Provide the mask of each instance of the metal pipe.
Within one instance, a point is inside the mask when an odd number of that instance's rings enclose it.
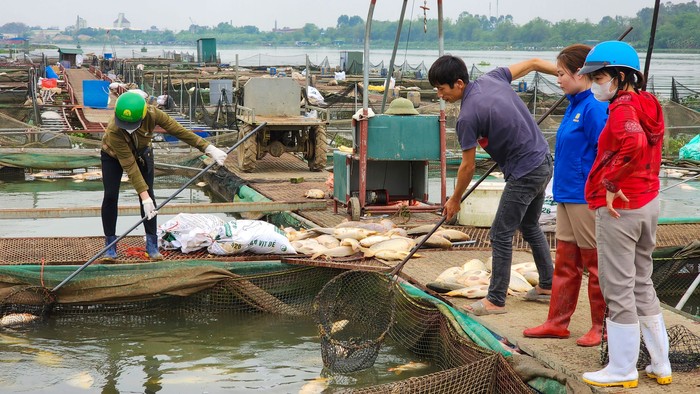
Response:
[[[655,4],[654,9],[652,22],[648,47],[646,55],[644,73],[644,82],[642,90],[646,90],[648,76],[650,65],[651,58],[654,46],[655,36],[658,17],[660,5],[660,0],[655,0]]]
[[[381,113],[384,113],[390,84],[390,81],[393,76],[393,71],[396,55],[401,33],[407,5],[407,0],[404,0],[403,3],[399,21],[395,38],[395,41],[392,53],[385,83],[385,87],[383,96],[382,100]]]

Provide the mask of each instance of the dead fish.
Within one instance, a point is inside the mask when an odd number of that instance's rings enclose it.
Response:
[[[195,184],[197,185],[195,186],[202,187],[206,186],[206,182],[201,181]]]
[[[424,235],[430,232],[435,226],[436,225],[421,225],[423,226],[418,226],[407,230],[407,234],[410,235],[415,236],[420,235]],[[442,227],[441,226],[438,230],[438,231],[442,229]]]
[[[447,249],[452,247],[452,243],[447,239],[441,236],[435,235],[437,234],[433,234],[423,243],[423,247],[434,248],[438,248]],[[426,235],[416,238],[416,243],[420,243]]]
[[[465,272],[461,267],[450,267],[445,270],[440,274],[438,276],[434,281],[441,282],[456,282],[456,279]]]
[[[522,273],[523,277],[533,286],[535,286],[539,284],[539,273],[536,271],[527,271]]]
[[[467,287],[476,285],[489,284],[490,282],[490,272],[483,270],[475,270],[473,271],[465,271],[463,274],[456,278],[456,282],[464,286],[462,287]]]
[[[328,258],[337,257],[347,257],[352,255],[356,253],[356,252],[352,247],[348,246],[340,246],[330,249],[326,249],[326,250],[312,255],[310,259],[315,259],[320,256],[323,255]]]
[[[391,239],[389,238],[391,237],[384,235],[373,235],[360,240],[359,242],[362,247],[368,248],[377,243]]]
[[[511,270],[511,275],[509,285],[509,289],[515,292],[526,292],[533,288],[533,287],[521,274],[516,271]]]
[[[340,241],[340,246],[348,246],[350,247],[356,252],[360,250],[360,245],[358,240],[351,238],[344,238],[344,239]]]
[[[331,235],[326,234],[322,234],[322,235],[315,237],[317,238],[311,238],[315,240],[320,244],[326,247],[327,248],[333,248],[339,246],[340,244],[339,240]]]
[[[377,231],[363,229],[363,228],[350,227],[346,228],[337,228],[333,230],[333,236],[339,239],[350,238],[357,239],[355,240],[360,240],[372,235],[376,235]]]
[[[528,271],[533,271],[537,272],[537,268],[535,263],[533,262],[527,262],[523,263],[513,264],[510,269],[519,272],[517,273],[523,274]]]
[[[349,221],[345,221],[335,226],[335,228],[361,228],[366,230],[373,231],[380,233],[387,231],[387,228],[383,224],[375,222],[350,221]]]
[[[389,230],[384,233],[384,235],[391,237],[397,236],[404,237],[408,237],[408,235],[406,229],[398,227]]]
[[[317,243],[315,244],[310,244],[304,245],[300,247],[294,247],[294,248],[296,252],[301,254],[310,255],[321,254],[327,250],[329,249],[324,246]]]
[[[482,270],[487,270],[486,264],[482,261],[478,259],[472,259],[468,261],[462,266],[463,271]]]
[[[423,369],[429,367],[429,364],[421,362],[417,362],[411,361],[412,362],[395,367],[389,368],[388,371],[396,373],[397,375],[403,372],[408,371],[415,371]]]
[[[453,242],[465,241],[469,239],[468,235],[461,231],[452,229],[440,229],[434,233],[434,234],[445,238]]]
[[[0,320],[0,327],[8,327],[22,325],[30,323],[40,318],[40,316],[35,315],[27,313],[12,313],[2,317]]]
[[[391,239],[377,243],[373,245],[369,248],[361,248],[362,252],[366,258],[375,256],[379,251],[384,250],[390,250],[400,252],[407,252],[411,250],[415,245],[415,240],[408,238],[391,238]]]
[[[70,386],[82,389],[90,389],[93,385],[95,380],[89,372],[84,371],[70,377],[66,382]]]
[[[488,293],[488,286],[490,285],[484,284],[479,285],[475,285],[454,290],[447,292],[445,295],[453,297],[457,296],[461,297],[470,298],[484,298]]]
[[[380,250],[373,256],[379,259],[391,261],[394,260],[402,260],[406,258],[410,253],[407,251],[383,250]],[[414,253],[410,258],[418,258],[422,257],[419,253]]]
[[[314,232],[305,229],[297,230],[293,228],[289,227],[284,229],[285,234],[290,241],[302,240],[315,237],[317,234]]]
[[[331,327],[331,335],[335,334],[341,331],[346,327],[349,322],[349,320],[345,319],[344,320],[340,320],[333,323]]]
[[[308,189],[304,195],[304,197],[308,198],[317,199],[321,199],[325,198],[325,194],[326,195],[324,191],[320,189]]]
[[[319,394],[323,392],[329,385],[329,378],[318,377],[308,382],[300,389],[299,394]]]

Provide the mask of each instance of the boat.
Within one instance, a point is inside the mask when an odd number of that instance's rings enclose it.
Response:
[[[141,49],[141,52],[145,53],[146,51],[147,53],[147,49],[144,45]]]

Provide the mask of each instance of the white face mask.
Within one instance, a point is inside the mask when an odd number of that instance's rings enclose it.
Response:
[[[594,95],[595,99],[602,102],[606,102],[613,98],[616,94],[616,90],[611,91],[611,88],[613,80],[612,77],[609,81],[602,84],[599,84],[594,82],[591,87],[591,91]]]

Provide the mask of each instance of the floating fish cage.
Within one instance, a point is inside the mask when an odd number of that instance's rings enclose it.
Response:
[[[89,266],[52,297],[35,289],[50,289],[76,269],[73,265],[52,266],[22,265],[0,266],[0,316],[22,313],[40,314],[44,320],[79,317],[119,321],[126,314],[147,318],[155,310],[168,310],[175,314],[203,316],[216,313],[270,313],[283,317],[298,316],[308,318],[312,313],[313,299],[326,283],[343,271],[337,268],[325,267],[309,267],[270,261],[238,262],[189,260],[164,263],[119,264]],[[451,307],[409,285],[401,285],[401,291],[394,292],[396,311],[395,323],[389,331],[390,337],[417,357],[435,365],[441,371],[388,384],[360,388],[355,391],[371,393],[393,392],[494,393],[527,393],[532,392],[511,367],[510,353],[482,327]]]

